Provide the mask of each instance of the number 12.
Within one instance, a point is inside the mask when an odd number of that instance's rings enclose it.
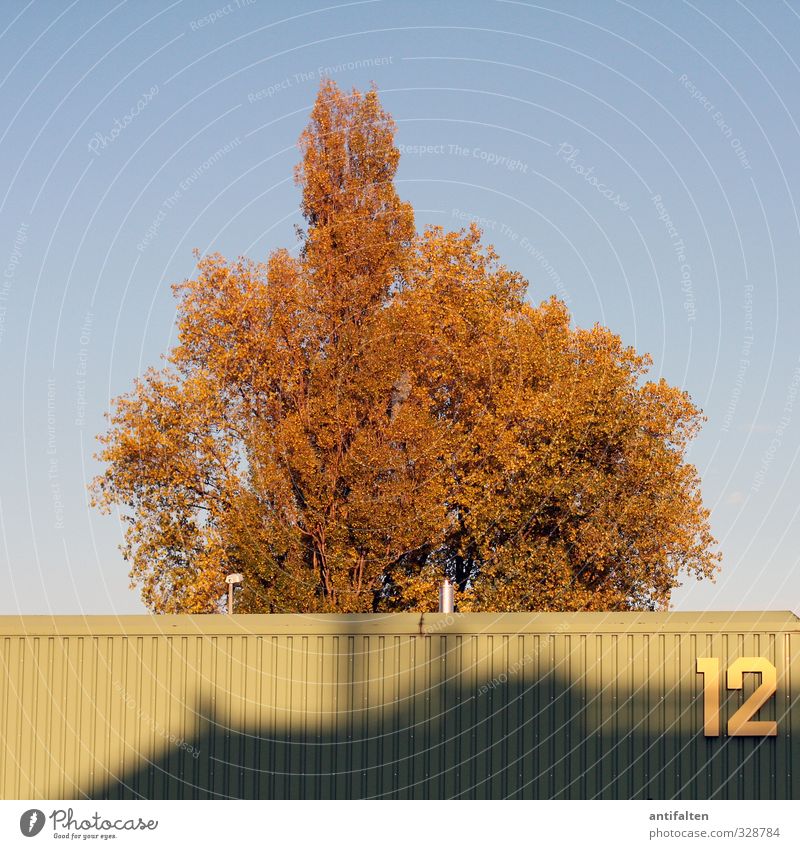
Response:
[[[735,661],[727,670],[727,689],[742,689],[744,673],[761,673],[761,684],[728,721],[727,733],[731,736],[777,736],[777,721],[756,721],[751,719],[777,690],[777,675],[775,666],[764,657],[742,657]],[[697,659],[697,673],[704,676],[703,698],[704,702],[704,733],[706,737],[720,735],[719,709],[720,705],[720,666],[718,658],[701,657]]]

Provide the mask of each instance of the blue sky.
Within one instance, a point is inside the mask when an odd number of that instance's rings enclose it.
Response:
[[[505,263],[526,275],[534,303],[555,292],[567,300],[577,325],[602,322],[654,359],[652,373],[687,389],[709,420],[691,450],[725,560],[716,583],[690,581],[673,595],[675,609],[799,609],[800,389],[799,186],[800,2],[440,2],[272,3],[264,2],[38,2],[5,4],[0,22],[0,153],[0,262],[0,464],[0,613],[127,613],[144,611],[120,554],[121,526],[87,507],[86,482],[99,470],[93,455],[110,400],[174,344],[175,303],[169,286],[193,274],[192,249],[263,258],[276,246],[294,246],[299,196],[292,179],[296,146],[322,75],[344,86],[376,84],[398,127],[400,194],[415,205],[418,227],[433,222],[453,229],[479,218]]]

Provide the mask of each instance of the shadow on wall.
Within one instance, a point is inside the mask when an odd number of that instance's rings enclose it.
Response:
[[[696,626],[675,613],[662,618],[584,614],[468,614],[460,616],[396,614],[390,617],[134,617],[121,623],[108,620],[8,623],[0,644],[0,797],[21,799],[118,798],[458,798],[621,799],[797,798],[800,772],[800,711],[792,710],[791,683],[800,680],[800,634],[794,622],[754,632],[752,619]],[[697,657],[719,657],[721,670],[743,656],[766,657],[778,669],[777,689],[756,718],[779,721],[777,737],[726,737],[726,721],[754,691],[759,676],[746,675],[744,690],[723,690],[721,736],[703,736],[703,677],[696,672]]]
[[[781,737],[704,737],[700,678],[695,669],[697,646],[693,635],[633,636],[526,635],[387,637],[349,635],[327,641],[321,638],[287,638],[293,645],[270,642],[267,662],[256,667],[269,670],[260,696],[246,705],[241,682],[227,692],[224,680],[203,692],[194,712],[196,724],[191,740],[180,739],[121,775],[109,775],[85,793],[111,798],[471,798],[594,799],[792,798],[787,731],[791,716],[781,712],[779,698],[762,708],[759,719],[780,719]],[[755,680],[748,690],[729,693],[721,715],[731,715],[755,687]],[[702,648],[725,655],[724,637],[714,636],[719,645]]]

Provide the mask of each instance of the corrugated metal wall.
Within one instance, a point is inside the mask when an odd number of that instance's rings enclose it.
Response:
[[[354,798],[797,798],[800,787],[800,660],[800,621],[789,613],[715,614],[404,614],[385,616],[0,617],[0,732],[2,739],[0,794],[3,798]],[[721,737],[704,737],[702,683],[695,666],[700,656],[719,657],[722,670],[742,655],[765,657],[778,669],[777,691],[757,717],[778,720],[777,737],[728,737],[724,722],[755,688],[759,676],[747,675],[744,690],[723,690]]]

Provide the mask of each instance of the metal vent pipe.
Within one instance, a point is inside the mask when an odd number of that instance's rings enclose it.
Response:
[[[454,612],[454,587],[446,578],[440,587],[439,594],[439,612],[448,613]]]

